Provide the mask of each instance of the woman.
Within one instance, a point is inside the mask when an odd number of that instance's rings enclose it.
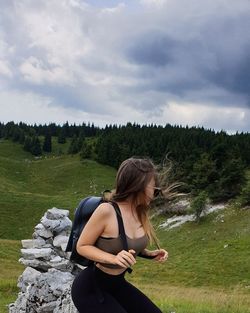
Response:
[[[117,203],[120,209],[122,217],[128,245],[128,251],[123,249],[122,242],[117,221],[116,211],[111,203],[103,203],[98,206],[85,226],[77,243],[77,252],[89,259],[94,261],[94,265],[83,270],[75,279],[72,286],[72,298],[75,305],[80,313],[142,313],[160,313],[161,311],[150,299],[134,286],[125,280],[125,272],[136,263],[136,256],[139,254],[149,257],[154,257],[155,261],[162,262],[166,261],[168,256],[168,251],[159,248],[158,240],[149,219],[149,205],[155,196],[159,191],[157,184],[158,180],[156,168],[151,160],[146,158],[142,159],[133,157],[124,161],[120,166],[117,173],[115,191],[112,196],[111,200]],[[145,248],[150,243],[156,242],[158,249],[151,251]],[[100,300],[100,294],[104,297]]]

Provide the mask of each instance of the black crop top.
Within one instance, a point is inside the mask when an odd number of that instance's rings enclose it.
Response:
[[[123,248],[121,237],[121,235],[120,235],[116,238],[108,237],[104,237],[100,236],[97,240],[95,244],[95,246],[104,251],[112,254],[117,255]],[[147,235],[146,234],[141,237],[133,239],[127,236],[126,235],[128,245],[128,249],[132,249],[136,251],[136,255],[133,256],[136,257],[139,253],[145,249],[147,245],[149,240]],[[97,262],[99,263],[103,266],[110,268],[117,268],[121,269],[122,267],[118,265],[103,263]]]

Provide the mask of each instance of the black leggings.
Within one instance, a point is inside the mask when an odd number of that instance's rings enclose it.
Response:
[[[114,275],[108,274],[93,265],[81,271],[76,277],[72,285],[71,293],[74,304],[80,313],[136,313],[140,312],[147,313],[163,313],[150,299],[134,286],[125,280],[125,272],[118,275]]]

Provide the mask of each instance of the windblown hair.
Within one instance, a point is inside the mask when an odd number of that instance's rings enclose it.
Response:
[[[149,239],[151,244],[154,242],[160,249],[160,244],[150,220],[149,213],[151,207],[147,204],[145,192],[146,187],[152,178],[154,177],[157,186],[158,180],[158,176],[155,164],[148,158],[144,158],[132,157],[122,162],[118,170],[116,178],[115,190],[111,196],[111,200],[116,201],[124,201],[130,196],[132,200],[132,204],[136,211],[138,218],[141,223],[143,228]]]
[[[165,204],[170,201],[182,196],[187,196],[188,194],[177,191],[178,189],[179,188],[185,186],[186,184],[182,182],[179,182],[175,181],[174,167],[174,163],[168,158],[167,154],[162,162],[162,164],[157,167],[158,175],[158,184],[161,189],[162,201],[163,199]]]

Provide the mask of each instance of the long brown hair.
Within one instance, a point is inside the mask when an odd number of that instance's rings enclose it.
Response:
[[[132,202],[132,206],[134,207],[137,214],[138,218],[141,223],[144,230],[149,239],[151,245],[153,241],[160,250],[160,245],[159,240],[156,235],[155,231],[150,221],[149,210],[150,212],[150,207],[146,200],[145,190],[148,184],[152,178],[154,178],[157,186],[158,182],[158,176],[156,167],[151,159],[148,158],[132,157],[122,162],[119,168],[116,176],[115,189],[111,196],[111,200],[119,202],[120,201],[124,201],[131,196]]]

